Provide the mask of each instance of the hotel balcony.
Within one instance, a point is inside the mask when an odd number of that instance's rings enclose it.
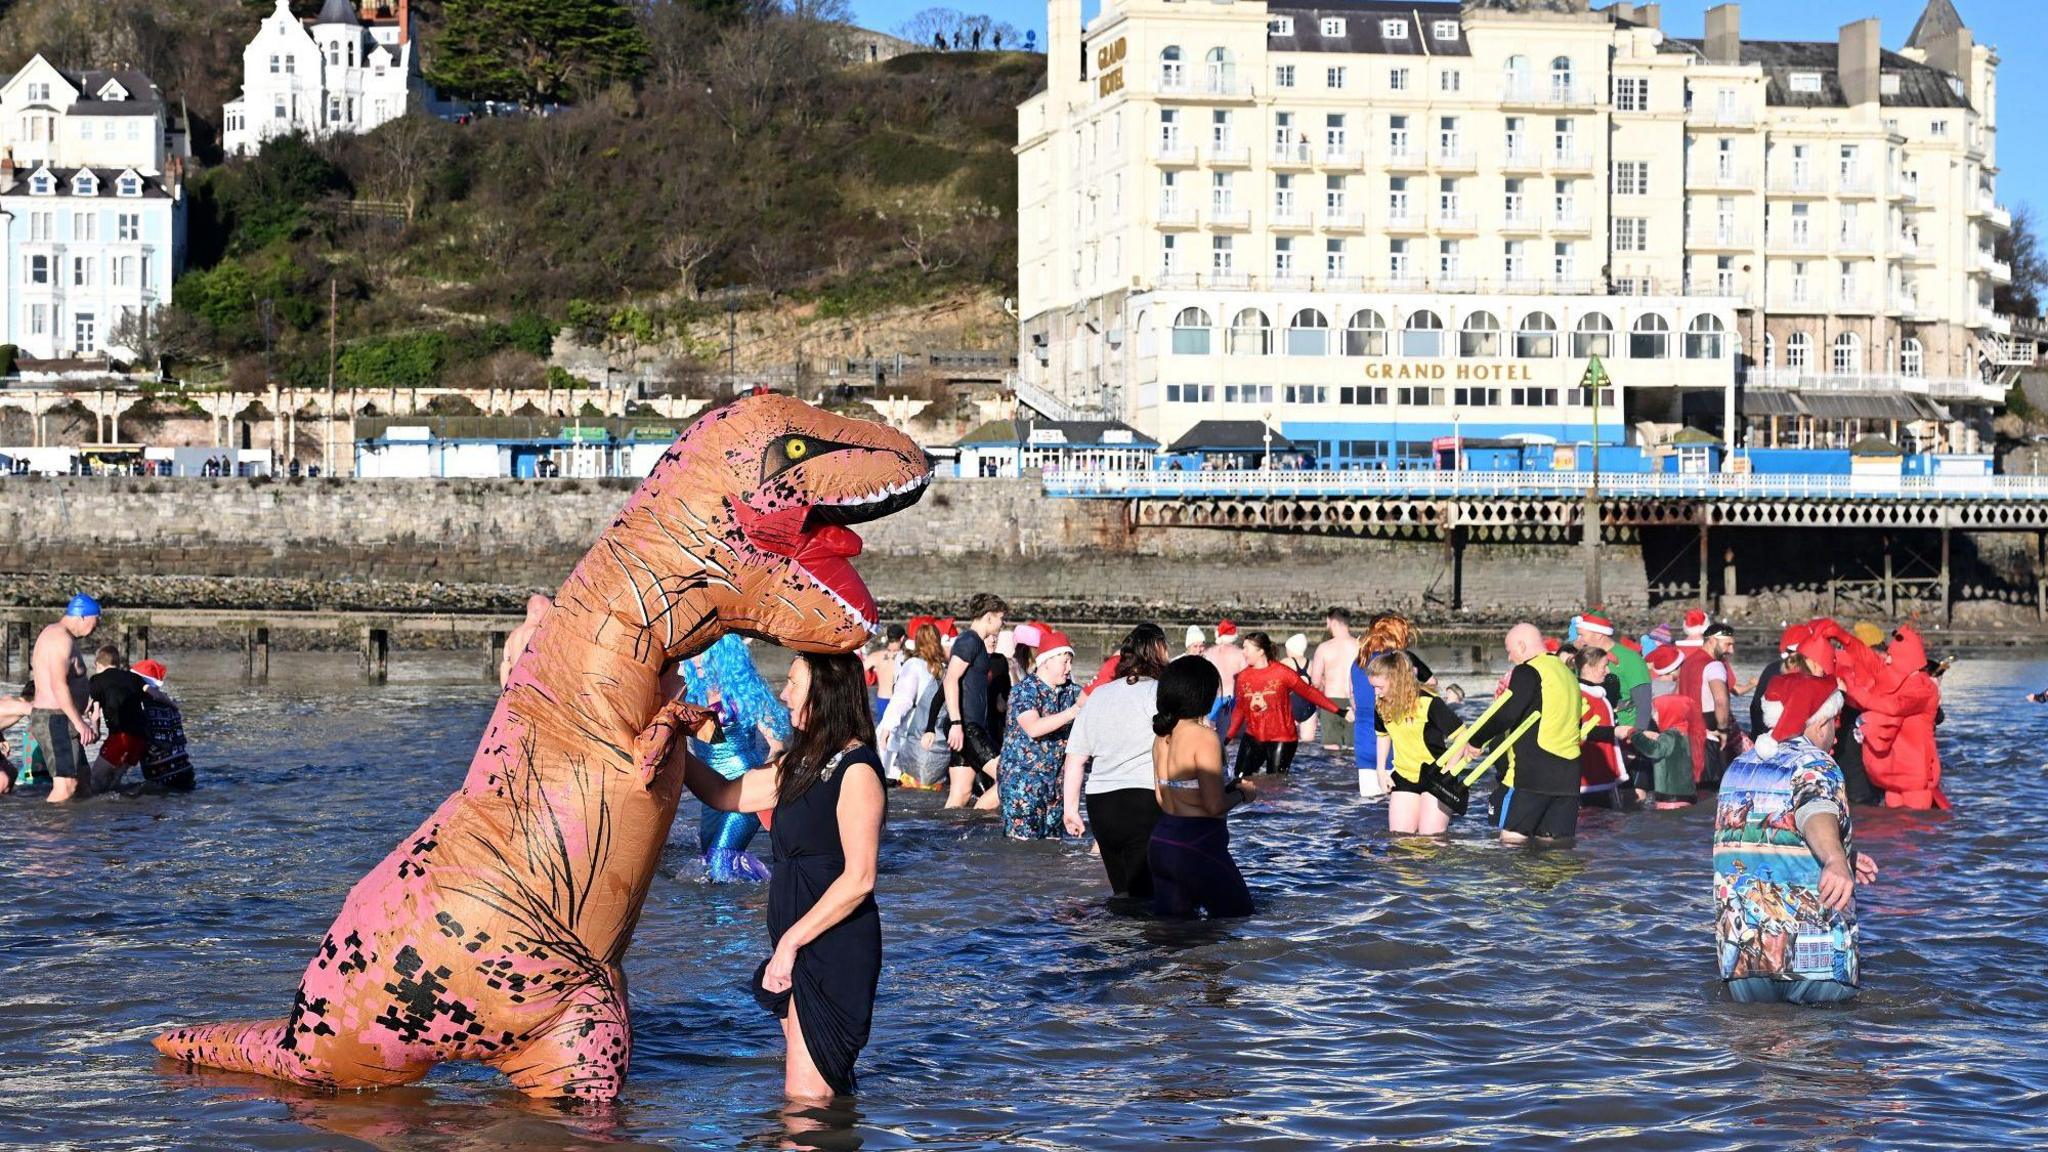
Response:
[[[1250,162],[1249,150],[1242,146],[1235,146],[1228,144],[1212,144],[1206,151],[1206,162],[1213,167],[1241,167],[1248,166]]]
[[[1222,229],[1241,230],[1249,228],[1250,223],[1248,210],[1224,205],[1212,207],[1207,217],[1209,225],[1212,229]]]
[[[1973,305],[1967,325],[1968,328],[1988,330],[2003,335],[2010,335],[2012,326],[2010,317],[1998,314],[1988,307],[1981,304]]]
[[[1163,142],[1155,144],[1152,155],[1154,162],[1163,166],[1190,167],[1196,163],[1195,149],[1190,145],[1178,142],[1169,144]]]
[[[1448,212],[1438,211],[1434,219],[1435,231],[1449,233],[1475,233],[1478,229],[1476,214],[1469,211]]]
[[[1834,249],[1836,253],[1848,255],[1866,255],[1875,256],[1879,251],[1873,240],[1873,233],[1868,230],[1859,230],[1854,232],[1838,233]]]
[[[1806,195],[1817,196],[1825,192],[1825,181],[1818,172],[1810,170],[1781,170],[1771,174],[1768,181],[1768,191],[1774,194]]]
[[[1694,105],[1686,110],[1687,126],[1722,128],[1747,128],[1756,126],[1758,119],[1755,111],[1745,108],[1725,108]]]
[[[1428,166],[1423,150],[1419,147],[1411,145],[1390,145],[1381,157],[1382,166],[1392,170],[1425,170]]]
[[[1750,169],[1743,167],[1731,167],[1725,170],[1716,165],[1704,165],[1687,170],[1685,187],[1694,190],[1733,191],[1754,191],[1755,183]]]
[[[1601,94],[1590,86],[1584,85],[1535,81],[1505,86],[1500,100],[1503,106],[1545,108],[1594,108],[1601,103]]]
[[[1442,274],[1434,279],[1432,286],[1435,291],[1448,294],[1472,294],[1479,291],[1480,286],[1477,278],[1460,274]]]
[[[1324,290],[1331,292],[1363,292],[1369,290],[1369,283],[1363,277],[1343,276],[1324,277],[1322,283]]]
[[[1543,222],[1540,215],[1526,210],[1505,212],[1499,229],[1504,233],[1515,234],[1536,234],[1542,232]]]
[[[1706,298],[1741,299],[1746,295],[1738,278],[1731,276],[1724,280],[1719,278],[1687,278],[1682,285],[1682,294],[1687,297]]]
[[[1156,94],[1167,98],[1197,100],[1231,100],[1250,99],[1250,88],[1230,74],[1189,74],[1184,70],[1167,69],[1159,72]]]
[[[2005,206],[1996,202],[1993,193],[1980,188],[1973,201],[1969,214],[1973,217],[1982,218],[2001,230],[2009,230],[2011,226],[2011,216]]]
[[[1267,286],[1268,290],[1279,292],[1300,292],[1312,290],[1315,286],[1313,278],[1294,274],[1282,275],[1277,274],[1269,279]]]
[[[1748,390],[1793,391],[1818,393],[1884,395],[1907,393],[1931,396],[1935,399],[1995,403],[2004,398],[2003,389],[1978,377],[1937,377],[1872,374],[1803,373],[1785,369],[1750,371],[1742,384]]]
[[[1541,277],[1519,276],[1509,276],[1499,283],[1498,290],[1504,294],[1519,295],[1534,295],[1543,294],[1549,291],[1549,286]]]
[[[1747,251],[1753,249],[1753,234],[1749,229],[1740,227],[1696,226],[1686,234],[1686,246],[1690,249],[1710,251]]]
[[[1363,155],[1358,151],[1326,148],[1321,154],[1317,161],[1318,166],[1327,171],[1337,171],[1350,172],[1359,170],[1363,163]]]
[[[1908,320],[1922,320],[1930,318],[1930,313],[1924,310],[1916,293],[1902,290],[1892,290],[1887,297],[1887,312],[1895,313]]]
[[[1381,224],[1386,231],[1395,232],[1419,233],[1426,230],[1423,214],[1412,209],[1391,211]]]
[[[1197,213],[1192,207],[1176,203],[1161,206],[1157,216],[1157,226],[1162,229],[1182,230],[1195,228],[1198,224]]]
[[[1838,173],[1835,189],[1836,195],[1845,198],[1869,198],[1877,196],[1879,184],[1873,171],[1865,169],[1859,169],[1844,174]]]
[[[1584,214],[1576,211],[1555,212],[1550,219],[1550,230],[1555,233],[1566,234],[1581,234],[1590,232],[1590,222]]]
[[[1426,290],[1427,282],[1421,277],[1403,273],[1396,273],[1379,282],[1378,290],[1388,292],[1420,292]]]
[[[1554,149],[1550,154],[1548,167],[1553,171],[1566,172],[1590,172],[1593,166],[1593,160],[1591,152],[1575,149]]]
[[[1816,314],[1830,312],[1830,307],[1823,294],[1812,288],[1804,292],[1790,291],[1780,291],[1769,296],[1766,306],[1768,312],[1782,314]]]
[[[1253,285],[1253,277],[1248,274],[1232,272],[1213,272],[1207,276],[1207,287],[1219,290],[1250,290]]]
[[[1826,250],[1819,234],[1811,229],[1801,232],[1783,228],[1770,230],[1767,234],[1766,249],[1772,253],[1817,254]]]
[[[1834,298],[1833,311],[1838,314],[1853,315],[1874,314],[1879,311],[1877,294],[1865,289],[1859,289],[1852,291],[1838,291]]]
[[[1540,172],[1543,166],[1543,156],[1539,151],[1525,146],[1511,146],[1504,155],[1501,166],[1503,171],[1512,172]]]
[[[1928,265],[1938,263],[1938,257],[1933,245],[1922,239],[1918,239],[1908,236],[1900,236],[1893,241],[1893,249],[1897,259],[1909,264]]]
[[[1549,282],[1549,290],[1552,294],[1568,296],[1580,296],[1600,294],[1605,290],[1598,281],[1587,279],[1577,279],[1568,274],[1551,278]]]
[[[1363,212],[1340,212],[1336,213],[1324,212],[1321,221],[1324,231],[1336,231],[1355,232],[1364,230],[1366,223]]]
[[[1462,147],[1445,148],[1440,146],[1433,152],[1433,164],[1438,170],[1457,171],[1476,171],[1476,155],[1471,149]]]
[[[1269,220],[1269,228],[1278,231],[1307,231],[1313,229],[1314,223],[1311,213],[1297,206],[1282,207],[1276,206]]]
[[[1269,161],[1274,168],[1308,168],[1314,163],[1314,153],[1307,143],[1276,144],[1270,150]]]
[[[1973,272],[1987,275],[1995,282],[2010,283],[2012,279],[2012,269],[2009,263],[1996,259],[1993,250],[1980,248],[1975,251],[1972,259],[1971,268]]]
[[[1917,174],[1909,177],[1903,174],[1893,173],[1888,180],[1888,193],[1890,197],[1907,202],[1909,206],[1919,199],[1919,184]]]

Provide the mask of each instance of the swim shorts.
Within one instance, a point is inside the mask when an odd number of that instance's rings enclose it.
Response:
[[[1420,779],[1411,781],[1396,771],[1393,775],[1392,792],[1405,794],[1428,795],[1428,790]]]
[[[997,746],[983,727],[975,724],[964,724],[962,748],[957,755],[956,763],[979,771],[991,761],[998,759],[999,751]]]
[[[46,765],[52,777],[85,780],[89,779],[89,767],[83,746],[70,720],[62,711],[34,709],[28,719],[28,732],[37,740]]]
[[[1330,701],[1339,707],[1335,713],[1325,711],[1318,713],[1318,736],[1322,744],[1327,747],[1345,748],[1351,746],[1354,728],[1353,723],[1343,717],[1352,704],[1348,698],[1332,696]]]
[[[1496,825],[1499,830],[1532,838],[1553,839],[1569,839],[1575,837],[1580,803],[1580,796],[1551,796],[1534,794],[1518,788],[1509,788],[1495,794],[1493,807]]]
[[[117,732],[110,735],[102,746],[100,756],[116,768],[128,769],[140,763],[147,748],[146,740],[132,733]]]

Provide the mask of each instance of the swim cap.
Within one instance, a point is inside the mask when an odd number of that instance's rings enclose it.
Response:
[[[68,603],[66,611],[67,616],[82,618],[96,618],[102,613],[99,603],[89,595],[81,593],[73,596]]]

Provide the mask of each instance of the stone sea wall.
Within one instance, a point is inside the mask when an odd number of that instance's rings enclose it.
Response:
[[[161,607],[512,611],[528,590],[556,587],[627,497],[631,484],[611,481],[307,480],[68,478],[0,480],[0,601],[17,604],[60,603],[71,587],[90,586],[118,604]],[[1132,529],[1122,502],[1047,499],[1034,480],[937,481],[919,507],[860,529],[867,546],[859,566],[886,611],[957,610],[976,590],[994,590],[1029,611],[1071,620],[1119,620],[1142,610],[1178,618],[1231,614],[1249,619],[1300,618],[1334,602],[1360,608],[1398,606],[1422,612],[1449,602],[1451,571],[1445,550],[1435,543],[1345,540],[1198,529]],[[1556,615],[1576,608],[1582,584],[1581,554],[1568,546],[1473,544],[1464,555],[1465,604],[1473,616]],[[1633,547],[1610,547],[1602,577],[1611,605],[1641,605],[1647,596],[1641,556]]]

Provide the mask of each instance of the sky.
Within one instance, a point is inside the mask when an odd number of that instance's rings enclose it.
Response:
[[[1999,57],[1999,199],[2012,208],[2026,202],[2048,212],[2048,132],[2048,128],[2026,128],[2048,124],[2048,36],[2041,36],[2038,22],[2048,15],[2048,4],[2040,0],[1952,0],[1979,43],[1995,47]],[[1753,0],[1741,10],[1744,37],[1810,40],[1833,39],[1840,26],[1872,15],[1881,19],[1884,47],[1899,49],[1925,5],[1922,0]],[[989,16],[1036,33],[1043,46],[1046,5],[1018,0],[960,0],[936,4],[929,0],[852,0],[857,19],[865,26],[892,33],[916,12],[935,5]],[[1668,35],[1694,37],[1703,35],[1704,13],[1716,0],[1665,0],[1661,24]],[[1083,0],[1091,17],[1097,6],[1095,0]]]

